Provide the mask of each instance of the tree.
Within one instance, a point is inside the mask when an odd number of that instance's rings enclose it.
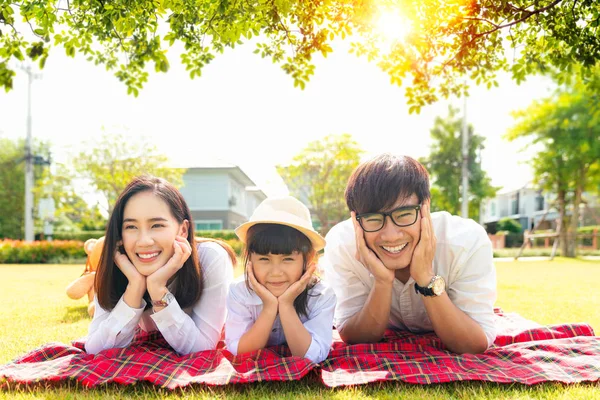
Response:
[[[292,78],[295,86],[303,88],[314,71],[313,56],[320,53],[325,56],[332,51],[330,43],[337,37],[354,36],[353,52],[377,63],[390,77],[392,83],[400,85],[407,79],[412,78],[406,93],[411,112],[419,111],[422,106],[465,90],[464,76],[468,76],[477,84],[496,85],[497,71],[508,71],[518,83],[528,75],[552,66],[564,70],[582,64],[582,74],[589,75],[589,67],[595,65],[600,57],[600,39],[596,33],[600,20],[598,7],[593,0],[485,0],[473,1],[451,0],[328,0],[324,1],[284,0],[243,2],[225,1],[103,1],[87,0],[60,2],[48,0],[8,2],[0,6],[0,83],[7,90],[11,89],[14,72],[8,61],[27,57],[44,65],[52,49],[61,46],[70,57],[79,52],[92,62],[103,65],[128,87],[128,92],[137,95],[147,78],[147,64],[153,64],[156,72],[165,72],[170,68],[165,49],[177,42],[183,44],[182,62],[193,78],[201,75],[202,70],[217,54],[257,37],[256,52],[277,62]],[[390,46],[383,43],[379,16],[401,13],[405,21],[399,23],[411,27],[407,35]],[[20,16],[27,22],[19,25]]]
[[[433,142],[430,156],[419,160],[428,170],[432,176],[431,203],[432,210],[444,210],[457,215],[461,211],[462,193],[462,147],[461,130],[462,123],[458,109],[449,106],[449,113],[446,118],[436,117],[433,127],[430,132]],[[474,133],[473,125],[468,125],[469,141],[468,167],[469,175],[469,216],[475,220],[479,219],[481,203],[487,198],[494,197],[499,188],[493,187],[491,181],[486,172],[482,170],[480,155],[485,138]]]
[[[55,208],[55,212],[53,226],[55,232],[67,231],[95,231],[104,230],[106,226],[107,218],[101,211],[98,205],[91,205],[80,195],[81,191],[81,187],[76,186],[77,177],[73,171],[63,164],[58,164],[52,174],[48,168],[43,175],[38,197],[50,197],[54,200]]]
[[[181,186],[184,169],[172,168],[168,165],[169,161],[165,155],[159,152],[156,146],[145,143],[144,139],[137,140],[120,133],[109,134],[104,132],[97,141],[90,141],[86,145],[89,150],[83,151],[73,157],[70,166],[76,177],[86,179],[107,201],[109,215],[119,195],[130,181],[136,176],[144,174],[150,174],[166,179],[176,186]]]
[[[0,238],[22,239],[24,236],[24,228],[25,176],[25,141],[22,139],[13,140],[4,138],[0,138],[0,211]],[[34,205],[38,203],[39,197],[37,194],[44,183],[41,177],[45,167],[34,163]],[[34,141],[32,154],[48,157],[50,145],[45,142]]]
[[[544,189],[556,193],[560,218],[559,237],[563,256],[574,257],[576,253],[576,235],[579,218],[579,210],[582,203],[582,193],[587,190],[598,191],[600,182],[600,106],[597,89],[600,85],[600,69],[596,68],[593,76],[586,82],[576,75],[559,86],[552,96],[533,102],[528,108],[515,113],[515,125],[507,135],[508,139],[529,138],[531,142],[536,144],[542,148],[532,162],[535,180]],[[564,82],[564,75],[556,77],[557,81]],[[570,219],[567,210],[571,210]]]
[[[291,194],[308,205],[313,215],[317,218],[321,225],[321,233],[326,234],[332,225],[340,221],[348,216],[348,210],[344,200],[344,193],[347,182],[352,172],[360,162],[360,157],[363,151],[358,144],[349,134],[330,135],[321,140],[310,142],[293,160],[289,166],[277,166],[277,170],[287,185]]]

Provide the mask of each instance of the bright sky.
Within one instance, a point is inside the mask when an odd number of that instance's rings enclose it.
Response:
[[[448,101],[424,108],[419,115],[409,115],[403,89],[390,85],[388,76],[374,64],[346,52],[348,43],[340,43],[327,59],[316,59],[316,72],[304,91],[293,87],[293,80],[269,60],[253,54],[253,45],[244,45],[219,56],[204,69],[202,77],[190,80],[173,49],[170,53],[171,70],[166,74],[151,73],[148,83],[137,98],[126,94],[126,87],[102,67],[85,61],[84,57],[68,58],[60,48],[50,56],[40,79],[33,83],[33,137],[52,140],[55,161],[63,161],[76,146],[101,132],[102,127],[107,130],[126,130],[132,136],[146,136],[178,164],[205,165],[216,158],[239,165],[268,195],[285,194],[286,189],[275,173],[274,165],[287,163],[309,142],[335,133],[350,133],[367,152],[365,159],[383,151],[419,157],[428,155],[430,143],[429,133],[436,115],[446,116]],[[498,88],[488,90],[481,88],[473,89],[467,108],[468,120],[479,134],[487,137],[482,163],[495,184],[511,190],[527,182],[531,175],[529,167],[521,163],[528,156],[518,153],[521,144],[508,142],[501,137],[512,124],[511,110],[526,107],[532,100],[549,94],[549,85],[540,78],[531,78],[519,87],[504,76]],[[19,70],[12,92],[0,94],[0,136],[13,138],[26,136],[27,81],[25,73]],[[462,107],[462,100],[454,99],[453,104]]]

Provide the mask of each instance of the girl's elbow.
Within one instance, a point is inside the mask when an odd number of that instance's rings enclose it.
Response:
[[[89,354],[95,355],[99,353],[99,352],[103,350],[101,347],[93,345],[87,341],[84,346],[86,353]]]

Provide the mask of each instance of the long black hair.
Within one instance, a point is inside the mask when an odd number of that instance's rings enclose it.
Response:
[[[169,207],[172,215],[180,225],[187,219],[189,224],[187,239],[191,246],[191,254],[182,267],[170,280],[169,285],[174,281],[174,286],[171,290],[181,308],[189,307],[196,303],[200,298],[203,286],[199,261],[197,253],[193,222],[191,212],[180,191],[170,183],[164,179],[148,175],[143,175],[133,179],[122,192],[116,202],[108,223],[103,247],[95,279],[95,288],[100,306],[107,310],[112,310],[116,305],[126,289],[128,282],[126,277],[114,262],[114,255],[118,247],[117,243],[122,240],[123,215],[126,204],[135,195],[144,192],[150,192],[162,199]],[[147,304],[145,308],[150,308],[152,302],[147,290],[143,297]]]

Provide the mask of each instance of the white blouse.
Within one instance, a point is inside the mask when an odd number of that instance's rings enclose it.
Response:
[[[308,293],[307,305],[308,315],[299,314],[300,319],[312,338],[311,343],[304,357],[316,363],[323,361],[328,356],[332,342],[332,330],[336,299],[334,291],[320,281]],[[231,285],[227,302],[228,313],[225,330],[226,337],[225,339],[227,350],[236,355],[240,339],[254,324],[263,308],[263,302],[256,293],[248,290],[242,276]],[[266,346],[280,345],[286,343],[284,332],[278,315],[277,314]]]
[[[95,354],[105,349],[126,347],[131,343],[137,326],[147,332],[159,330],[165,339],[177,353],[184,354],[215,349],[221,336],[226,317],[226,300],[229,286],[233,280],[233,266],[227,251],[215,242],[202,242],[197,247],[204,285],[200,300],[189,309],[182,310],[176,300],[158,312],[153,313],[152,309],[145,310],[146,302],[142,299],[142,307],[138,309],[130,307],[121,298],[111,312],[100,307],[96,296],[94,300],[96,307],[94,317],[90,325],[85,347],[88,353]]]

